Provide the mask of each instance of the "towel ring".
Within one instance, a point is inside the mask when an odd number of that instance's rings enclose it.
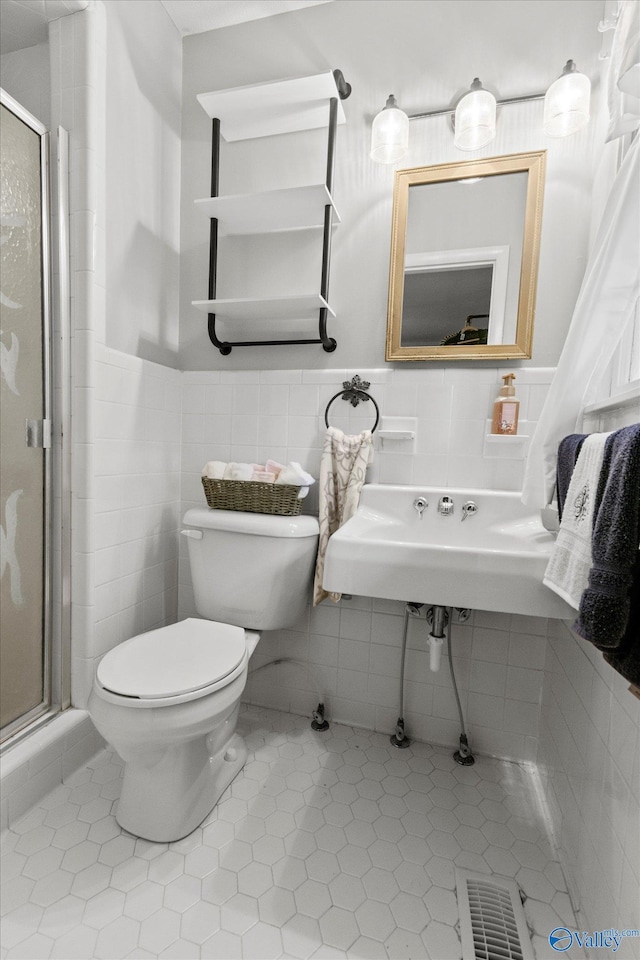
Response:
[[[361,401],[371,401],[376,411],[376,418],[371,431],[373,433],[378,425],[380,417],[380,413],[379,408],[374,398],[366,392],[371,383],[361,380],[357,374],[352,381],[344,381],[342,390],[338,391],[329,401],[325,410],[325,426],[329,428],[328,412],[334,401],[339,397],[351,403],[352,406],[358,406]]]

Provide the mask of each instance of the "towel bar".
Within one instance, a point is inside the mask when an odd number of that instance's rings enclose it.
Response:
[[[325,410],[325,427],[329,427],[328,415],[329,409],[335,400],[339,397],[346,401],[350,402],[352,406],[357,407],[361,401],[367,401],[371,400],[376,411],[376,418],[371,432],[373,433],[378,425],[380,417],[380,413],[379,408],[375,400],[367,391],[370,385],[370,383],[361,379],[359,375],[355,375],[351,381],[343,381],[343,389],[337,392],[329,401]]]

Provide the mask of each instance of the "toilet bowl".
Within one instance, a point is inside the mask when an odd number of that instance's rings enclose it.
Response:
[[[248,750],[235,729],[242,694],[246,684],[249,659],[260,639],[259,629],[271,629],[291,623],[307,600],[318,537],[318,522],[312,517],[287,518],[238,513],[230,519],[223,511],[191,510],[185,515],[197,611],[208,618],[221,609],[226,621],[192,618],[135,636],[111,649],[98,664],[87,708],[98,731],[125,762],[121,794],[115,815],[119,825],[132,834],[155,842],[169,842],[187,836],[204,820],[245,762]]]
[[[234,731],[241,697],[246,683],[249,658],[259,639],[259,634],[230,625],[195,619],[188,620],[137,636],[116,647],[98,666],[88,708],[97,729],[126,763],[116,819],[126,831],[143,838],[164,843],[188,835],[205,818],[246,760],[246,747]]]

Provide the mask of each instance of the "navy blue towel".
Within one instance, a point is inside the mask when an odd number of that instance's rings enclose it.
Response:
[[[556,492],[558,507],[558,519],[562,520],[562,514],[567,493],[575,465],[587,434],[572,434],[565,437],[560,443],[558,449],[556,479]]]
[[[640,684],[640,565],[638,552],[640,536],[640,423],[612,433],[606,441],[603,462],[596,498],[592,539],[592,563],[588,585],[581,597],[578,619],[573,626],[577,633],[600,649],[609,663],[633,684]]]

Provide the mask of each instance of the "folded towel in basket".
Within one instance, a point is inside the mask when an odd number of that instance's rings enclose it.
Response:
[[[640,684],[640,563],[638,550],[640,535],[640,423],[618,430],[610,435],[605,445],[600,482],[596,491],[592,551],[592,564],[587,585],[580,602],[579,615],[573,629],[583,638],[591,642],[603,652],[606,660],[631,683]]]
[[[556,542],[543,579],[544,584],[555,592],[577,610],[583,591],[587,585],[591,562],[591,542],[594,508],[606,440],[609,434],[599,433],[590,435],[585,439],[576,463],[566,497],[564,510]]]
[[[315,479],[301,467],[299,463],[291,461],[285,468],[284,466],[274,482],[278,485],[283,484],[292,485],[300,487],[298,498],[302,499],[307,496],[310,484],[315,483]]]
[[[231,462],[227,464],[223,477],[224,480],[247,481],[251,481],[255,467],[254,464],[234,462]]]
[[[275,479],[277,479],[280,473],[284,468],[283,464],[273,460],[268,459],[265,464],[264,470],[270,473],[274,473]]]
[[[222,479],[227,465],[225,462],[219,461],[209,461],[204,465],[202,472],[202,476],[211,479]]]

